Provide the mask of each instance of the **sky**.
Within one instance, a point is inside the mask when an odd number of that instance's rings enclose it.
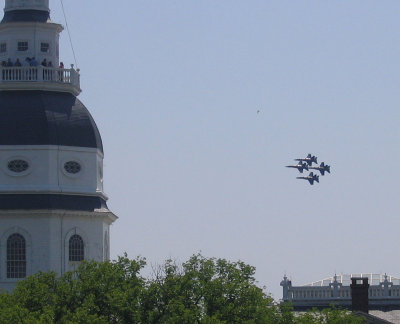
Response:
[[[151,266],[170,258],[182,262],[200,251],[204,256],[240,260],[255,266],[257,282],[277,299],[282,297],[280,282],[285,273],[298,286],[338,274],[361,273],[386,273],[400,278],[397,248],[400,244],[399,229],[400,93],[398,89],[400,84],[400,2],[395,0],[376,1],[362,0],[338,1],[251,0],[247,1],[105,0],[64,0],[64,7],[81,77],[82,93],[79,97],[90,110],[101,132],[105,151],[104,185],[109,198],[108,206],[119,218],[111,228],[112,259],[127,252],[130,257],[145,256]],[[283,167],[308,154],[315,154],[319,161],[331,165],[331,171],[312,186],[303,180],[297,180],[298,170]],[[61,37],[61,59],[67,64],[75,62],[66,30]],[[65,24],[60,1],[50,0],[52,20]]]

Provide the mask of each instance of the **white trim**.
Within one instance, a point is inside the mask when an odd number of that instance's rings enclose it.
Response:
[[[74,217],[78,216],[85,217],[90,217],[103,219],[103,221],[108,225],[110,225],[119,218],[116,215],[110,211],[95,211],[91,212],[89,211],[53,210],[28,210],[30,211],[24,210],[0,210],[0,218],[5,217],[12,215],[15,217],[23,218],[27,216],[40,218],[41,217],[55,216],[60,217]]]
[[[40,151],[44,150],[49,151],[69,151],[80,152],[95,153],[102,158],[104,158],[104,154],[102,153],[100,149],[96,148],[85,147],[65,146],[59,145],[61,146],[55,145],[0,145],[0,151],[9,151],[26,150],[33,151],[35,150]]]
[[[104,192],[100,191],[96,191],[94,192],[90,189],[85,190],[81,191],[82,187],[78,189],[68,186],[64,186],[61,188],[57,186],[39,186],[35,185],[29,186],[28,185],[22,186],[20,185],[12,186],[6,185],[8,186],[0,186],[0,194],[27,194],[32,195],[39,194],[37,195],[48,194],[64,195],[73,196],[80,196],[99,197],[107,201],[109,198]]]
[[[104,232],[103,250],[103,260],[106,261],[110,261],[110,240],[109,229],[106,229]]]
[[[46,23],[28,22],[12,22],[8,23],[4,23],[0,24],[0,32],[4,30],[6,30],[10,29],[14,31],[15,30],[22,27],[31,30],[35,29],[40,30],[52,30],[56,29],[57,32],[60,33],[64,30],[64,27],[60,24],[55,23],[51,22]]]

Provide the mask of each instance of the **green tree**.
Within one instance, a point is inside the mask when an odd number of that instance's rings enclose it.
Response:
[[[254,276],[255,268],[240,262],[231,263],[223,259],[210,259],[196,254],[180,267],[170,260],[165,263],[162,267],[157,269],[153,279],[149,280],[144,299],[145,310],[143,319],[145,323],[230,323],[267,323],[268,318],[272,319],[275,311],[272,298],[264,293],[263,289],[256,286]]]
[[[329,308],[321,311],[315,309],[301,315],[296,318],[296,324],[306,324],[310,323],[321,324],[362,324],[367,322],[364,318],[354,316],[349,313],[351,312],[341,310],[334,308]]]
[[[29,277],[19,283],[13,293],[0,293],[0,323],[25,324],[50,324],[54,323],[69,324],[81,323],[90,324],[122,323],[139,324],[303,324],[311,323],[322,324],[355,324],[364,323],[361,319],[354,317],[347,312],[336,310],[313,311],[300,315],[295,315],[289,305],[276,305],[271,296],[267,294],[263,288],[258,287],[254,277],[255,268],[242,262],[230,262],[224,259],[206,258],[201,255],[194,255],[186,262],[180,265],[170,260],[154,269],[152,278],[145,279],[139,274],[146,264],[144,259],[129,260],[126,255],[113,262],[83,262],[76,271],[67,273],[60,277],[53,273],[39,273]]]

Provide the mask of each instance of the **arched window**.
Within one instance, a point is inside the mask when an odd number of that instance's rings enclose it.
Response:
[[[73,234],[69,240],[69,261],[80,261],[84,260],[84,244],[83,240],[80,235],[75,234],[74,236]]]
[[[7,278],[26,278],[26,243],[25,239],[22,235],[15,233],[10,236],[7,240]]]

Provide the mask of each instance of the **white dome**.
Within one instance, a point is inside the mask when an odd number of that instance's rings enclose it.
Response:
[[[49,0],[6,0],[5,3],[5,11],[20,10],[34,10],[49,11]]]

